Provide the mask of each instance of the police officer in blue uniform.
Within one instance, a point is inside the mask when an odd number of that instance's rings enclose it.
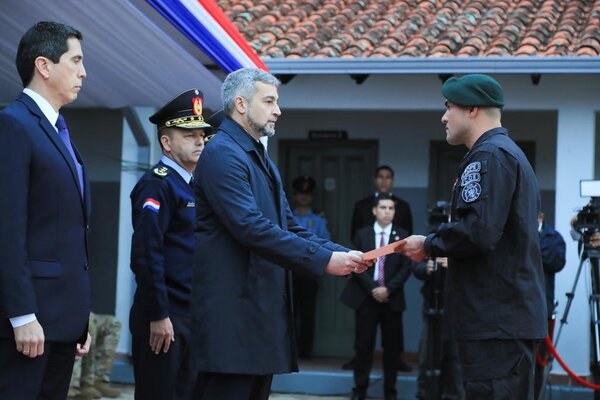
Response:
[[[294,314],[297,332],[298,354],[300,358],[310,358],[312,354],[317,296],[319,283],[314,277],[304,275],[300,273],[293,273],[293,288]],[[331,240],[325,217],[314,212],[312,208],[313,196],[316,184],[313,178],[308,176],[299,176],[292,183],[293,191],[292,200],[293,206],[292,213],[298,224],[323,239]]]
[[[500,125],[501,111],[504,104],[503,89],[497,81],[486,75],[473,74],[447,80],[442,87],[447,109],[441,121],[446,125],[447,142],[453,145],[466,145],[469,150],[460,164],[459,174],[454,186],[450,221],[428,236],[410,236],[402,251],[414,260],[420,261],[427,257],[449,257],[449,262],[445,285],[445,333],[458,341],[459,360],[467,399],[533,399],[534,351],[538,341],[547,335],[547,319],[542,262],[539,243],[537,217],[540,207],[540,196],[535,175],[524,154],[508,135],[508,131]]]
[[[135,398],[164,400],[175,399],[189,399],[195,384],[195,374],[191,372],[189,352],[190,318],[191,268],[194,251],[195,198],[191,187],[192,173],[204,147],[205,130],[211,126],[205,122],[202,115],[203,93],[197,89],[191,89],[179,95],[150,117],[150,122],[157,124],[159,141],[163,154],[161,160],[142,177],[131,192],[133,227],[131,268],[135,275],[137,286],[130,316],[130,329],[133,337],[132,352],[135,381]]]

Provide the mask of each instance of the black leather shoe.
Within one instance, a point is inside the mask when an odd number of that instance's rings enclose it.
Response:
[[[399,360],[398,365],[398,371],[403,372],[410,372],[412,371],[412,367],[404,361],[403,360]]]

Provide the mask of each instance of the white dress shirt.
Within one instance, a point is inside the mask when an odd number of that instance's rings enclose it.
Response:
[[[392,224],[390,223],[387,227],[383,228],[379,225],[377,221],[374,224],[374,229],[375,235],[374,233],[375,247],[376,249],[380,247],[381,236],[381,232],[384,232],[384,246],[388,244],[392,229]],[[379,257],[376,262],[373,277],[374,281],[377,281],[378,273],[380,266]]]

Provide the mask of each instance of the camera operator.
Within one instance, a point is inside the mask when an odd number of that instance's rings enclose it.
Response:
[[[538,216],[538,228],[540,240],[540,247],[544,272],[548,318],[548,334],[552,339],[554,326],[554,315],[555,305],[554,300],[555,274],[564,268],[566,261],[566,244],[561,234],[544,223],[544,213],[540,212]],[[534,395],[535,399],[539,398],[546,365],[545,361],[547,357],[547,347],[545,342],[541,342],[538,347],[537,351],[535,375]],[[600,242],[600,234],[598,237]]]

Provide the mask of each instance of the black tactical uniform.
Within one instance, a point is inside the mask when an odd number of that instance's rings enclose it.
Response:
[[[465,386],[471,381],[488,381],[507,376],[516,368],[520,368],[520,358],[516,364],[514,355],[525,353],[530,354],[536,339],[543,339],[547,333],[546,308],[542,265],[537,228],[537,216],[541,205],[536,177],[524,154],[508,136],[506,129],[498,127],[485,132],[476,142],[461,162],[459,179],[455,182],[450,222],[441,226],[437,232],[428,236],[425,242],[425,251],[430,257],[449,256],[449,263],[445,291],[446,332],[458,341]]]

